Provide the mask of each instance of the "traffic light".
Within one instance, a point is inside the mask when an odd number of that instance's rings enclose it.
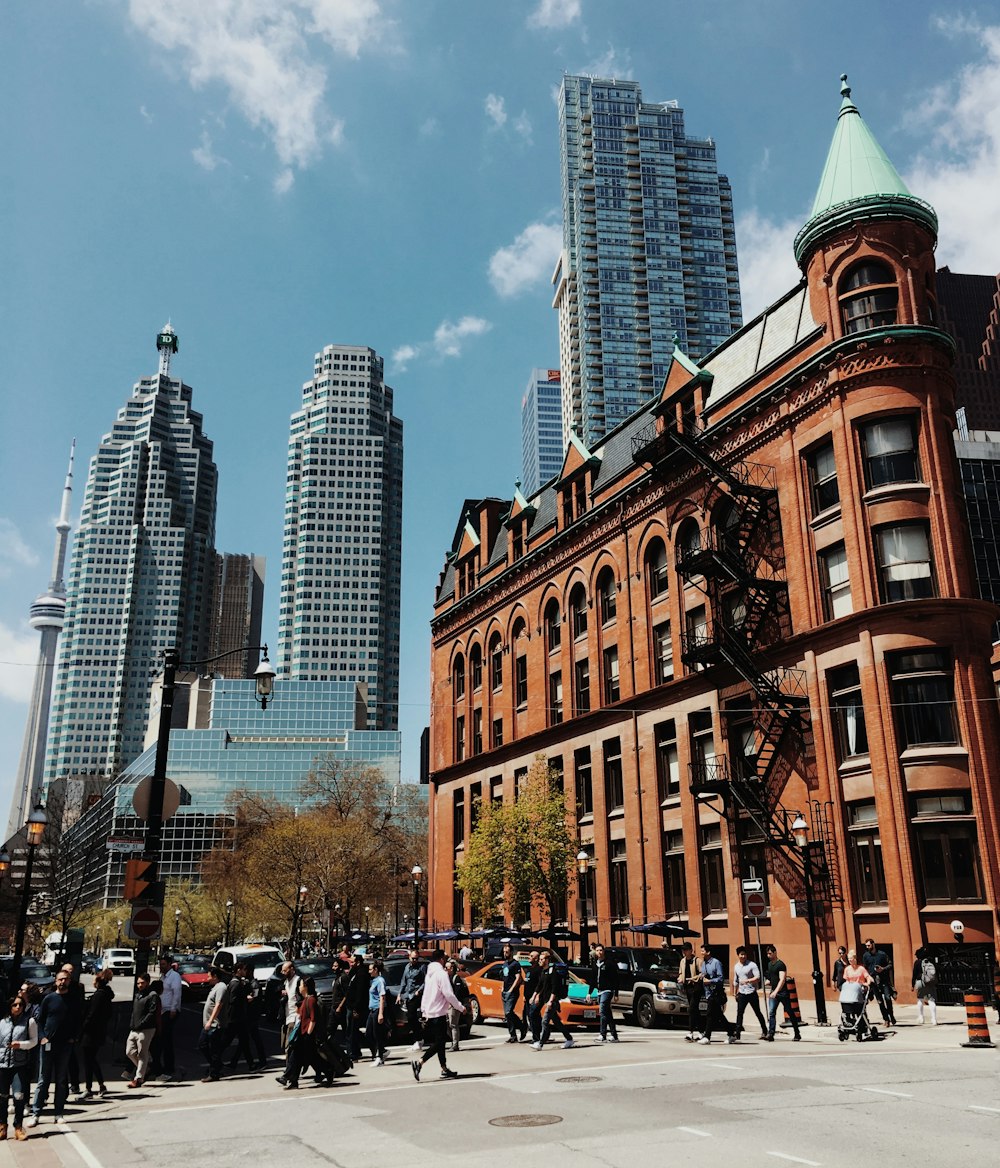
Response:
[[[152,860],[144,859],[131,859],[126,862],[124,890],[124,898],[129,901],[139,900],[147,892],[153,883],[153,874],[154,864]]]

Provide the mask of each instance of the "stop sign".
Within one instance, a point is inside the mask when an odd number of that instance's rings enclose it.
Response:
[[[160,909],[152,906],[138,906],[133,909],[130,924],[130,930],[133,937],[139,940],[151,940],[159,937],[161,929],[162,913]]]
[[[748,915],[756,918],[760,918],[767,915],[767,904],[765,896],[759,892],[754,892],[746,895],[746,910]]]

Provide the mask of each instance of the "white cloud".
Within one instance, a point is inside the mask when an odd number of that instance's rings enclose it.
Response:
[[[539,0],[537,8],[528,16],[527,23],[529,27],[536,28],[552,29],[565,28],[579,20],[581,16],[581,0]]]
[[[378,0],[170,0],[129,0],[129,15],[134,25],[160,48],[179,57],[190,85],[197,90],[218,86],[252,126],[267,134],[284,168],[307,166],[319,157],[325,144],[341,142],[344,128],[325,106],[325,93],[331,64],[329,52],[353,58],[390,35],[393,24],[383,16]]]
[[[485,99],[484,107],[487,115],[493,123],[496,128],[501,128],[507,122],[507,114],[505,108],[504,97],[491,93]]]
[[[562,246],[562,226],[556,223],[536,222],[525,228],[516,238],[512,244],[500,248],[491,256],[488,267],[490,282],[499,295],[506,298],[515,296],[538,284],[549,281]]]
[[[10,576],[14,567],[30,567],[39,564],[38,555],[23,539],[16,525],[8,519],[0,517],[0,579]]]
[[[34,681],[34,675],[30,667],[36,663],[39,651],[39,638],[37,633],[29,629],[13,629],[0,621],[0,696],[23,704],[29,701]]]
[[[143,103],[139,108],[140,115],[147,124],[152,124],[153,120],[153,115],[148,110],[146,106]]]
[[[801,274],[795,262],[792,244],[796,233],[805,221],[805,215],[798,219],[775,223],[753,209],[738,218],[735,224],[743,316],[744,320],[750,320],[799,282]]]
[[[483,335],[491,329],[491,323],[480,317],[464,316],[457,322],[443,321],[435,331],[433,343],[436,353],[442,357],[457,357],[461,355],[463,343],[469,338]]]
[[[492,324],[483,318],[467,315],[455,322],[446,319],[439,324],[432,339],[414,344],[402,344],[393,351],[391,359],[392,372],[404,372],[413,361],[428,356],[441,360],[461,356],[465,342],[469,339],[480,336],[491,330]]]
[[[533,140],[533,130],[531,121],[526,111],[524,111],[516,118],[512,124],[515,131],[527,144],[531,144]]]
[[[1000,216],[997,212],[997,193],[1000,188],[1000,26],[983,27],[964,18],[937,22],[940,30],[953,37],[973,38],[978,45],[978,60],[964,67],[955,79],[933,91],[914,117],[925,144],[904,176],[911,192],[933,204],[939,218],[940,230],[938,261],[958,271],[994,273],[1000,266]]]
[[[285,168],[278,174],[274,180],[273,185],[274,192],[279,195],[284,195],[291,189],[294,183],[294,171],[290,168]]]
[[[620,51],[610,44],[602,55],[595,59],[582,71],[586,74],[603,78],[610,78],[631,79],[632,73],[631,55],[627,49]]]
[[[422,137],[437,137],[441,131],[439,122],[437,118],[430,116],[420,126],[417,133]]]
[[[211,137],[207,130],[203,129],[199,145],[192,150],[192,156],[197,164],[207,171],[214,171],[219,164],[227,161],[214,153]]]

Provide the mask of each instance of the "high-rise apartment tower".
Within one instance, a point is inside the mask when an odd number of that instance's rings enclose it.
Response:
[[[366,682],[370,729],[396,729],[398,718],[403,426],[393,412],[393,391],[383,381],[383,360],[371,347],[331,344],[315,357],[313,378],[303,385],[302,407],[292,415],[289,444],[279,621],[279,676],[297,680]]]
[[[231,678],[251,678],[260,660],[260,654],[252,650],[261,643],[261,635],[265,564],[265,559],[261,556],[217,552],[215,559],[215,572],[209,657],[223,657],[212,664],[211,671],[219,676]],[[246,652],[236,653],[232,651],[244,648]]]
[[[46,782],[79,777],[112,777],[141,753],[152,685],[164,649],[176,645],[184,662],[205,659],[207,647],[213,570],[217,480],[212,443],[202,431],[202,416],[191,408],[192,388],[170,374],[170,358],[177,350],[177,337],[169,323],[158,336],[159,372],[136,383],[131,396],[91,460],[79,526],[73,549],[46,764]]]
[[[564,443],[574,430],[589,447],[627,418],[662,386],[675,340],[686,353],[700,359],[727,339],[742,323],[731,190],[728,179],[718,172],[714,140],[686,134],[683,111],[674,101],[647,103],[636,82],[564,76],[558,102],[560,137],[563,226],[563,251],[553,278],[559,319]]]
[[[532,372],[522,400],[521,412],[522,422],[522,466],[521,489],[528,498],[561,469],[564,456],[561,414],[561,387],[559,370],[535,368]]]

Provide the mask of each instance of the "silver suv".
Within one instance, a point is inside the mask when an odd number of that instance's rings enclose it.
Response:
[[[677,983],[681,950],[667,946],[659,949],[623,946],[605,946],[606,959],[617,967],[620,987],[617,1004],[624,1012],[631,1012],[636,1023],[643,1028],[653,1028],[662,1019],[678,1018],[685,1021],[688,1013],[687,998]]]

